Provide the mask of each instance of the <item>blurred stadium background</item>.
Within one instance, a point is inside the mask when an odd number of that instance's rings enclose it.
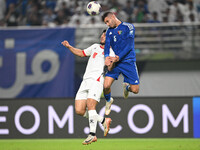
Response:
[[[115,103],[112,107],[111,117],[113,120],[108,138],[103,139],[103,130],[100,124],[97,129],[98,142],[86,147],[82,147],[81,143],[88,133],[88,121],[81,117],[76,115],[74,111],[74,98],[82,79],[87,62],[87,58],[80,58],[73,55],[61,45],[62,40],[67,40],[74,46],[83,49],[99,41],[100,32],[107,27],[101,21],[101,15],[92,17],[86,13],[86,6],[89,0],[0,0],[0,150],[47,149],[93,149],[97,150],[103,147],[109,149],[141,149],[158,150],[162,149],[195,150],[200,150],[200,31],[200,0],[194,0],[99,0],[103,11],[112,10],[123,21],[132,22],[136,27],[135,40],[135,49],[137,56],[137,64],[141,82],[139,95],[131,94],[127,101],[122,98],[122,87],[123,77],[119,77],[112,87],[112,94],[115,99]],[[102,115],[104,114],[104,99],[102,99],[96,110]]]

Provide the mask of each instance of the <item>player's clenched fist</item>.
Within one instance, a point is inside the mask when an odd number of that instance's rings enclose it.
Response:
[[[115,55],[115,57],[110,57],[111,61],[116,62],[120,61],[119,60],[119,56]]]
[[[68,41],[66,41],[66,40],[62,42],[62,45],[68,48],[71,46]]]
[[[111,60],[110,56],[109,56],[105,58],[105,64],[106,66],[110,66],[111,64]]]
[[[115,57],[111,57],[111,56],[106,57],[105,61],[105,65],[108,66],[112,65],[111,64],[119,61],[119,56],[115,55]]]

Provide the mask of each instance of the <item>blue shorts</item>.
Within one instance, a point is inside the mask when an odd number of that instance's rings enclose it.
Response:
[[[117,80],[120,74],[122,74],[124,78],[124,82],[134,85],[138,85],[140,83],[139,80],[138,70],[137,69],[136,62],[132,60],[124,60],[126,61],[116,63],[116,64],[115,68],[111,71],[107,71],[109,72],[105,75],[111,77],[116,80]]]

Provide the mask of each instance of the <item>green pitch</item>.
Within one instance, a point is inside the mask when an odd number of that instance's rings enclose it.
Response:
[[[141,138],[143,139],[98,139],[98,141],[89,145],[83,145],[81,144],[84,139],[43,139],[39,140],[35,139],[29,140],[30,139],[24,140],[0,140],[0,150],[200,150],[200,139],[184,139],[186,138],[180,139],[145,139]]]

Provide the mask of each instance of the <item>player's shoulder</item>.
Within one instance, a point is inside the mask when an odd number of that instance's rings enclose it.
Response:
[[[87,48],[83,50],[87,51],[92,51],[98,47],[99,47],[100,44],[95,43],[91,45]]]
[[[95,50],[99,51],[97,50],[102,49],[100,48],[101,44],[95,43],[92,45],[91,46],[92,51],[97,51]]]
[[[134,25],[132,23],[122,22],[121,26],[122,24],[122,28],[126,29],[133,30],[135,29]]]
[[[91,45],[91,47],[96,48],[100,46],[100,45],[101,44],[95,43]]]
[[[107,36],[108,35],[113,35],[111,33],[113,32],[113,28],[108,28],[106,31]]]
[[[93,44],[94,47],[100,47],[101,44],[97,43]]]

